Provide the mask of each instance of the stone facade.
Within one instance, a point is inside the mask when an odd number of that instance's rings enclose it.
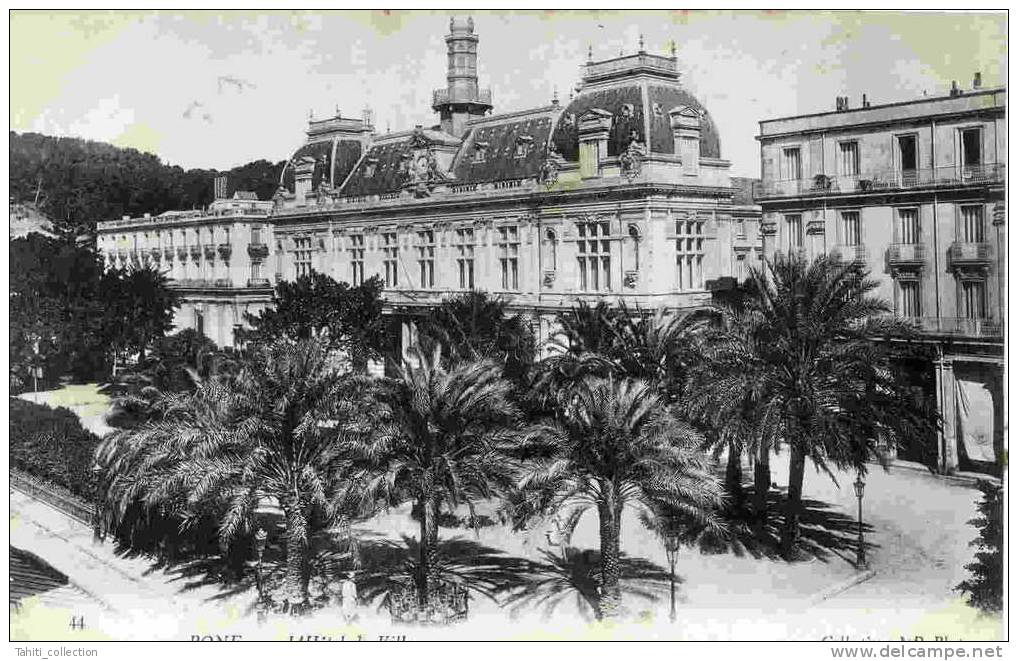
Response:
[[[256,313],[270,301],[272,284],[315,270],[355,284],[378,274],[385,282],[386,313],[404,327],[395,340],[405,345],[412,335],[412,316],[450,294],[475,288],[506,296],[512,308],[529,315],[541,340],[550,334],[555,313],[581,299],[619,301],[648,308],[694,308],[708,302],[711,288],[728,285],[762,254],[758,230],[759,210],[748,195],[752,181],[729,177],[729,163],[721,158],[719,137],[708,112],[680,85],[676,59],[644,52],[586,65],[575,99],[518,112],[491,114],[491,93],[476,86],[477,41],[472,21],[455,20],[450,26],[448,88],[435,93],[436,126],[380,135],[374,132],[369,111],[360,120],[338,116],[308,123],[307,139],[284,168],[273,201],[220,200],[207,212],[181,212],[99,223],[99,247],[111,264],[158,262],[185,296],[176,320],[177,327],[198,327],[220,345],[229,346],[245,312]]]
[[[946,472],[969,470],[996,472],[1003,446],[1003,325],[1006,309],[1006,218],[1004,199],[1006,151],[1006,90],[976,88],[966,93],[955,89],[950,96],[853,109],[841,98],[836,112],[761,121],[762,180],[754,197],[762,208],[761,226],[766,255],[779,251],[801,251],[811,257],[823,251],[864,263],[881,284],[877,293],[894,304],[895,315],[914,319],[939,358],[919,368],[934,391],[945,427],[937,442],[938,465]]]

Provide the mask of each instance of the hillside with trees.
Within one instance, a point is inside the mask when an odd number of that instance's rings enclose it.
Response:
[[[93,231],[97,221],[115,219],[124,215],[139,216],[145,213],[157,214],[168,210],[201,208],[213,200],[213,177],[222,174],[228,175],[228,195],[237,190],[255,191],[261,199],[269,199],[276,190],[283,162],[256,161],[225,171],[209,169],[185,169],[163,163],[157,156],[100,142],[30,133],[11,132],[9,161],[11,202],[34,204],[62,230]]]

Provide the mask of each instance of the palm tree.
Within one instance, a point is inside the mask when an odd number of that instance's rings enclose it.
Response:
[[[713,474],[709,460],[700,449],[701,435],[677,417],[654,387],[642,380],[587,377],[578,383],[555,425],[543,430],[548,455],[529,464],[511,506],[518,520],[546,512],[568,512],[566,519],[574,527],[580,512],[596,507],[600,526],[601,585],[598,606],[599,618],[606,619],[618,617],[621,599],[619,565],[621,520],[626,506],[643,512],[665,504],[713,527],[720,526],[711,513],[724,499],[721,485]]]
[[[507,300],[499,296],[493,296],[483,291],[473,290],[443,300],[440,305],[432,309],[418,326],[421,339],[441,344],[447,364],[463,361],[491,360],[503,366],[505,377],[515,382],[521,380],[534,360],[534,337],[526,320],[522,315],[509,313]]]
[[[558,317],[560,330],[549,342],[553,354],[539,365],[534,386],[546,401],[568,399],[570,387],[588,376],[611,376],[642,379],[654,384],[665,395],[668,402],[680,401],[684,372],[699,358],[697,341],[709,319],[698,313],[675,313],[662,309],[651,315],[638,308],[631,310],[623,301],[615,308],[602,301],[593,306],[581,301],[578,305]]]
[[[872,295],[878,284],[857,267],[822,256],[811,262],[797,256],[779,256],[762,270],[752,270],[754,286],[740,308],[721,307],[726,320],[710,339],[708,371],[701,370],[690,392],[698,399],[694,407],[729,429],[742,427],[762,460],[773,448],[786,443],[790,451],[788,494],[781,537],[782,555],[793,559],[801,514],[804,470],[806,459],[833,478],[832,467],[853,467],[864,472],[867,458],[884,459],[877,446],[881,443],[912,443],[927,436],[935,429],[936,417],[929,406],[919,400],[891,367],[897,353],[888,338],[909,338],[912,328],[891,318],[888,303]],[[766,498],[758,481],[757,498]]]
[[[420,520],[420,558],[417,577],[419,598],[426,604],[435,575],[439,514],[465,505],[475,520],[475,503],[493,497],[500,488],[510,485],[516,471],[513,457],[521,442],[518,411],[511,399],[511,385],[501,377],[501,368],[493,362],[464,362],[445,368],[438,346],[426,354],[415,346],[395,377],[380,386],[371,434],[350,444],[348,451],[362,477],[357,486],[366,510],[377,504],[392,506],[413,502]]]
[[[330,526],[348,512],[344,477],[343,439],[353,434],[350,424],[361,408],[354,400],[362,390],[360,379],[344,373],[324,346],[315,340],[292,342],[283,340],[260,348],[234,377],[200,379],[192,392],[165,392],[155,401],[156,415],[136,428],[111,435],[97,450],[105,528],[114,529],[134,504],[140,502],[147,510],[169,512],[181,518],[185,527],[212,511],[219,517],[218,535],[224,548],[239,535],[250,532],[252,516],[258,505],[268,499],[277,501],[283,510],[286,539],[286,582],[289,598],[299,604],[307,604],[311,537]]]

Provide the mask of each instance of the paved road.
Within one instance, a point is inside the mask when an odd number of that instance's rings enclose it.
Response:
[[[716,592],[715,599],[696,598],[681,607],[680,620],[675,626],[657,619],[652,630],[641,624],[630,635],[644,639],[655,630],[664,639],[818,639],[828,636],[891,638],[921,634],[930,639],[942,633],[952,639],[994,639],[1000,636],[999,622],[976,621],[970,609],[960,608],[952,587],[965,578],[964,565],[972,560],[972,549],[966,544],[976,533],[966,522],[974,516],[979,492],[973,488],[901,467],[886,474],[876,466],[868,477],[863,516],[873,528],[867,539],[878,546],[869,555],[877,576],[813,607],[804,606],[804,598],[818,591],[809,581],[824,574],[829,582],[851,576],[847,563],[837,558],[838,571],[726,557],[685,557],[683,566],[697,590]],[[109,607],[97,627],[115,639],[186,639],[197,633],[213,631],[244,631],[262,638],[296,630],[292,623],[252,628],[252,621],[240,622],[240,609],[254,598],[253,594],[234,595],[221,602],[219,587],[188,582],[178,574],[154,570],[149,559],[118,557],[110,544],[95,543],[88,527],[18,492],[11,492],[11,544],[41,557]],[[476,621],[458,629],[457,638],[534,637],[546,632],[581,636],[584,624],[557,619],[553,626],[525,620],[510,624],[502,614],[479,612]],[[843,514],[855,515],[854,475],[838,474],[839,487],[827,477],[807,469],[805,492],[808,498],[824,501]],[[335,613],[325,613],[295,628],[310,633],[336,630]],[[773,462],[773,479],[782,486],[787,472],[781,456]],[[384,628],[388,625],[373,614],[365,614],[364,627]],[[759,584],[764,594],[745,594],[748,584]],[[726,567],[729,573],[720,579],[717,570]],[[398,516],[401,525],[409,525],[407,516]],[[626,549],[643,555],[643,549]]]

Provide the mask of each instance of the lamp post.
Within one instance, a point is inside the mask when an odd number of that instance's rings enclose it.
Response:
[[[263,528],[259,528],[256,532],[254,538],[254,542],[257,561],[256,570],[256,585],[260,604],[264,603],[264,589],[262,577],[262,566],[263,556],[267,540],[267,533]]]
[[[858,535],[856,555],[856,567],[860,570],[865,569],[867,565],[865,554],[863,529],[862,510],[862,501],[864,493],[865,485],[860,471],[857,475],[857,479],[853,484],[858,503]]]

